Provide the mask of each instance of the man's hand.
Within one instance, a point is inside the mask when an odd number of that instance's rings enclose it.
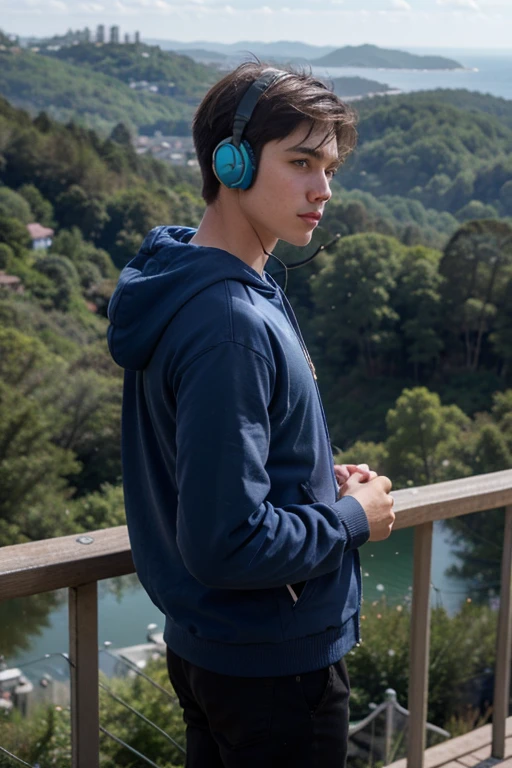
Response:
[[[357,499],[363,508],[368,519],[370,530],[370,541],[380,541],[389,538],[395,518],[393,510],[394,499],[390,494],[392,484],[388,477],[378,476],[366,480],[364,473],[353,473],[342,486],[340,496],[350,495]]]
[[[378,476],[376,472],[370,470],[367,464],[354,465],[352,464],[335,465],[334,466],[335,475],[339,486],[341,487],[352,475],[356,473],[362,476],[361,482],[365,482]]]

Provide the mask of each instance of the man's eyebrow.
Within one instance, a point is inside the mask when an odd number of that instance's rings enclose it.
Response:
[[[322,160],[326,157],[324,152],[320,149],[316,149],[311,147],[298,145],[284,150],[287,152],[302,153],[314,157],[315,159]],[[337,156],[332,162],[333,165],[339,165],[342,163]]]

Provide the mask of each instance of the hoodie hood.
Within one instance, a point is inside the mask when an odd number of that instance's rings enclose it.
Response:
[[[193,297],[213,284],[225,280],[238,280],[271,297],[278,291],[275,283],[267,274],[263,277],[237,257],[221,249],[199,246],[189,243],[197,229],[182,227],[161,226],[152,230],[146,237],[137,255],[122,271],[116,288],[110,300],[108,311],[110,323],[107,336],[111,355],[120,366],[129,370],[141,370],[146,367],[161,336],[178,311]]]

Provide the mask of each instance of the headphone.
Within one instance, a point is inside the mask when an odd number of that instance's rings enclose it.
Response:
[[[237,107],[233,123],[233,132],[232,136],[220,142],[214,150],[212,161],[213,172],[220,183],[230,189],[248,189],[253,181],[256,169],[256,162],[255,155],[248,141],[242,138],[249,121],[260,98],[269,88],[280,80],[290,77],[290,73],[273,70],[267,70],[256,81],[251,84],[244,94]]]
[[[273,85],[280,80],[290,77],[291,73],[273,70],[268,70],[249,86],[238,104],[233,123],[233,135],[219,143],[214,150],[212,160],[213,172],[220,183],[230,189],[248,189],[253,181],[256,169],[256,161],[254,152],[247,140],[243,139],[243,134],[258,102],[262,95]],[[338,234],[329,243],[319,246],[312,255],[305,259],[287,265],[272,253],[264,252],[269,256],[274,257],[281,265],[285,272],[285,281],[284,292],[286,292],[288,280],[288,270],[303,266],[311,262],[318,254],[334,245],[342,235]]]

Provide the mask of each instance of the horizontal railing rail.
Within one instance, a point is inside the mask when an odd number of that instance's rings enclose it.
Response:
[[[97,595],[97,581],[133,573],[134,568],[126,525],[88,533],[5,547],[0,550],[0,601],[66,588],[69,590],[69,657],[71,669],[72,739],[73,768],[99,768],[99,745]],[[505,753],[505,721],[508,714],[512,636],[512,469],[394,492],[396,518],[395,529],[415,527],[413,591],[410,646],[408,767],[423,768],[424,760],[428,683],[432,536],[433,522],[500,507],[506,507],[501,578],[501,595],[498,621],[493,720],[492,757],[503,758]]]

